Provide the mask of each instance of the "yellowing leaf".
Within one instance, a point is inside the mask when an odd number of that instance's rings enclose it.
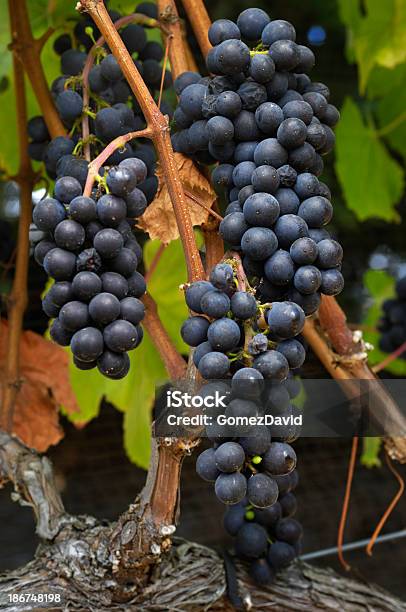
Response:
[[[176,152],[175,155],[179,177],[185,191],[186,202],[193,226],[198,226],[207,221],[209,213],[207,209],[210,209],[215,201],[216,196],[205,176],[198,170],[193,161]],[[148,233],[151,239],[159,239],[164,245],[179,237],[178,229],[167,185],[162,174],[162,170],[158,167],[157,175],[159,180],[159,189],[156,197],[139,220],[138,226]],[[196,200],[202,203],[204,207],[199,205]]]

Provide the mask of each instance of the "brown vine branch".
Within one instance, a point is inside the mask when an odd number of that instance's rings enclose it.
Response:
[[[103,46],[105,37],[101,36],[99,38],[91,48],[88,53],[82,74],[83,102],[84,109],[89,106],[90,99],[89,82],[88,80],[90,71],[93,66],[97,49]],[[155,27],[162,28],[161,24],[156,20],[139,13],[134,13],[130,15],[122,17],[114,22],[114,27],[118,30],[123,27],[132,23],[136,23],[142,25],[146,25],[150,27]],[[89,117],[87,113],[83,113],[82,118],[82,138],[84,142],[84,154],[87,161],[91,160],[89,138],[90,134],[89,127]]]
[[[166,182],[173,207],[185,255],[188,272],[188,280],[193,281],[203,277],[203,268],[195,239],[187,205],[175,160],[170,138],[168,120],[159,110],[118,33],[114,26],[102,0],[80,0],[78,4],[79,9],[89,13],[104,37],[106,42],[116,58],[124,75],[140,106],[146,119],[148,127],[152,133],[151,137],[156,148]]]
[[[208,31],[211,25],[211,21],[204,4],[203,0],[181,0],[187,15],[204,58],[205,58],[212,47],[208,39]]]
[[[18,499],[23,505],[28,503],[33,509],[37,520],[36,533],[43,539],[52,540],[58,532],[65,512],[62,501],[56,487],[53,474],[52,465],[46,457],[40,457],[36,452],[29,449],[17,439],[4,432],[0,431],[0,482],[12,481]]]
[[[49,39],[53,34],[55,30],[53,27],[49,27],[39,38],[35,40],[35,43],[38,49],[39,53],[40,53],[45,45]]]
[[[32,211],[32,191],[35,181],[35,174],[32,168],[28,152],[26,97],[24,75],[20,61],[14,51],[13,56],[13,67],[15,91],[19,155],[19,170],[15,179],[18,183],[20,188],[20,212],[16,253],[16,262],[15,273],[12,288],[8,300],[8,310],[9,330],[7,344],[7,356],[4,377],[2,384],[2,404],[0,412],[0,426],[5,430],[11,432],[13,425],[13,417],[16,398],[21,384],[19,369],[19,361],[20,341],[24,313],[27,303],[27,286],[29,251],[29,229]],[[14,30],[15,24],[15,15],[10,12],[11,29]]]
[[[11,47],[14,53],[19,59],[30,81],[31,86],[33,90],[43,114],[48,130],[52,138],[59,136],[64,136],[66,132],[64,127],[55,108],[52,97],[50,93],[40,59],[41,45],[41,39],[35,40],[32,34],[27,8],[25,0],[17,0],[19,1],[8,0],[12,40]]]
[[[376,374],[383,370],[391,363],[406,351],[406,341],[405,341],[394,351],[387,356],[384,360],[372,368],[372,371]]]
[[[349,464],[348,468],[345,492],[338,530],[337,541],[337,545],[338,557],[341,564],[346,571],[350,571],[351,567],[344,559],[343,550],[344,532],[348,514],[352,485],[356,463],[356,459],[358,446],[359,437],[353,437]]]
[[[186,371],[186,363],[175,347],[160,319],[158,315],[157,305],[151,296],[147,292],[142,299],[146,309],[145,317],[143,321],[143,325],[148,332],[150,337],[161,357],[170,378],[174,380],[181,379],[184,375]]]
[[[165,25],[167,33],[163,34],[165,45],[169,35],[172,39],[169,54],[172,75],[175,80],[182,72],[189,70],[186,47],[188,46],[182,34],[182,26],[178,14],[174,0],[158,0],[157,3],[160,22]]]

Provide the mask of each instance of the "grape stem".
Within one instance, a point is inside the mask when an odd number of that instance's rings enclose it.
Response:
[[[89,13],[102,34],[110,49],[116,58],[125,77],[145,116],[149,130],[151,130],[151,138],[156,148],[171,199],[185,256],[189,281],[194,281],[204,277],[204,271],[195,239],[185,196],[176,163],[171,143],[168,119],[159,110],[149,91],[111,20],[102,0],[80,0],[77,5],[79,10]]]
[[[211,21],[203,1],[201,0],[181,0],[193,30],[201,51],[204,57],[205,58],[212,47],[208,38],[208,31],[211,25]]]
[[[4,378],[2,382],[2,402],[0,412],[0,427],[6,431],[11,432],[13,427],[13,419],[16,400],[21,384],[19,352],[24,312],[27,304],[27,287],[29,252],[29,229],[32,211],[32,192],[36,179],[28,153],[26,94],[21,56],[17,54],[17,50],[13,46],[13,67],[17,121],[19,154],[19,167],[17,175],[13,178],[20,186],[20,211],[16,252],[16,262],[15,273],[11,292],[8,298],[8,330]],[[10,23],[12,32],[15,32],[17,14],[10,10]]]
[[[182,73],[189,69],[188,62],[188,53],[186,47],[188,46],[182,34],[181,22],[178,15],[174,0],[158,0],[157,4],[160,23],[165,25],[165,30],[162,29],[165,46],[170,35],[171,41],[169,49],[169,57],[173,79],[175,79]]]
[[[20,0],[16,2],[12,0],[8,0],[8,5],[11,27],[11,33],[12,41],[10,46],[13,52],[19,59],[21,63],[19,67],[24,69],[26,73],[43,114],[48,130],[52,138],[65,135],[66,131],[55,108],[53,100],[49,90],[42,65],[40,59],[41,50],[46,41],[52,33],[48,30],[38,39],[34,38],[31,30],[27,8],[25,0]]]
[[[122,148],[128,142],[137,138],[150,138],[152,135],[152,130],[149,128],[134,132],[130,132],[124,135],[118,137],[109,143],[103,150],[89,165],[87,178],[84,190],[84,196],[90,197],[94,182],[98,174],[100,169],[110,156],[118,149]]]

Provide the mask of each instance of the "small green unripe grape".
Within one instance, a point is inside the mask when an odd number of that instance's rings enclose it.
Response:
[[[262,461],[262,457],[260,456],[254,456],[252,459],[252,463],[255,465],[257,465],[261,463]]]
[[[92,37],[93,35],[93,28],[92,26],[88,26],[85,28],[85,32],[88,36]]]
[[[253,510],[248,510],[247,512],[246,510],[245,516],[246,520],[253,520],[255,518],[255,514]]]

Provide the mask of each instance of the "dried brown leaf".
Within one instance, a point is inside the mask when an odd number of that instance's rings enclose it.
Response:
[[[211,209],[216,199],[216,196],[209,182],[192,161],[179,153],[175,153],[179,176],[183,186],[193,226],[199,226],[207,221],[209,214],[207,209]],[[167,187],[161,168],[158,167],[157,174],[159,181],[159,187],[157,195],[138,222],[139,227],[148,233],[151,239],[159,239],[164,245],[179,237],[178,229]],[[196,200],[202,203],[204,207],[199,205]]]
[[[62,348],[31,331],[26,331],[21,334],[20,347],[20,385],[14,410],[13,425],[13,432],[28,446],[34,448],[40,452],[46,451],[50,445],[56,444],[63,438],[63,431],[59,423],[58,408],[63,405],[69,413],[80,411],[69,380],[69,356]],[[0,321],[0,378],[4,380],[8,327],[6,321]],[[0,386],[0,402],[2,393]]]

